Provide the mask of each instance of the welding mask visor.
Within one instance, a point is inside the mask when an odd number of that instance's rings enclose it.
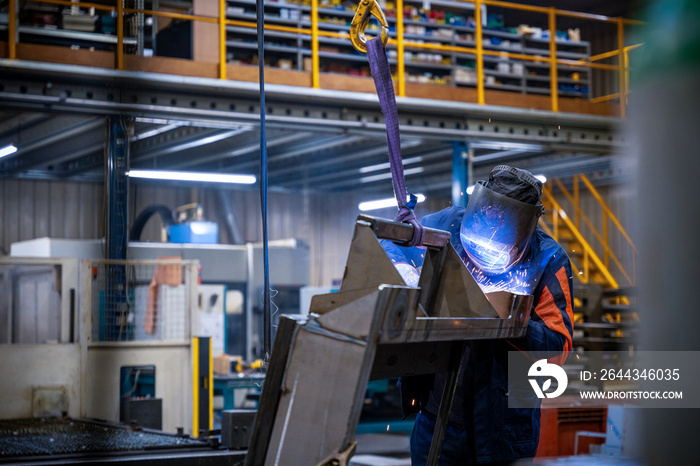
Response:
[[[460,229],[460,239],[470,261],[486,273],[499,274],[526,258],[539,218],[543,211],[542,205],[533,205],[516,200],[487,188],[483,181],[479,181],[470,195]]]

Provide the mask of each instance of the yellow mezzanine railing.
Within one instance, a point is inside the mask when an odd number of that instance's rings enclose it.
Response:
[[[477,100],[478,104],[486,104],[484,70],[484,56],[494,56],[550,64],[550,106],[552,111],[559,112],[559,91],[558,65],[563,65],[613,71],[619,74],[619,92],[592,99],[593,103],[620,99],[620,116],[625,117],[626,100],[629,93],[628,52],[642,44],[625,47],[624,43],[625,25],[643,23],[635,20],[562,10],[551,7],[539,7],[495,0],[456,0],[474,5],[475,33],[475,48],[441,44],[429,44],[404,40],[403,0],[396,0],[396,38],[388,42],[397,48],[397,62],[396,71],[398,96],[406,96],[405,48],[470,54],[475,56]],[[549,30],[549,57],[502,51],[485,50],[483,42],[482,5],[533,12],[547,15]],[[218,24],[219,78],[226,79],[226,25],[256,29],[255,22],[226,19],[226,0],[219,0],[219,13],[218,17],[200,16],[172,12],[124,8],[121,0],[114,6],[66,0],[37,0],[37,2],[98,10],[115,14],[117,21],[117,44],[115,58],[115,69],[124,70],[124,14],[139,14],[191,21],[199,21]],[[617,24],[618,48],[582,61],[557,58],[556,25],[558,16]],[[265,30],[291,33],[309,36],[311,44],[312,70],[312,87],[320,88],[319,37],[349,39],[349,33],[319,30],[319,9],[318,0],[311,0],[310,29],[272,24],[265,24]],[[17,29],[17,19],[16,2],[9,1],[8,54],[10,59],[16,59]],[[616,56],[618,60],[616,65],[597,63],[597,61]]]
[[[543,191],[544,201],[551,207],[551,228],[542,220],[539,225],[556,240],[567,245],[570,253],[580,257],[580,261],[572,261],[572,270],[582,283],[592,282],[592,271],[596,272],[600,278],[599,283],[610,288],[619,288],[620,284],[611,271],[614,265],[618,275],[625,281],[624,285],[634,286],[636,282],[636,248],[625,229],[605,201],[602,196],[584,174],[573,176],[572,194],[559,179],[552,180],[573,209],[573,216],[568,215],[553,193],[549,182]],[[596,227],[580,206],[580,183],[585,187],[601,208],[602,216],[602,234]],[[629,270],[624,266],[611,247],[610,223],[629,247]],[[593,238],[585,239],[581,231],[584,224],[591,233]],[[591,243],[594,239],[602,250],[602,254],[597,254]]]

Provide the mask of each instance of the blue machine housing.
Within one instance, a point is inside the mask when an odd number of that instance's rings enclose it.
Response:
[[[208,244],[218,244],[218,224],[213,222],[203,221],[193,221],[179,224],[174,224],[169,227],[169,237],[171,243]]]

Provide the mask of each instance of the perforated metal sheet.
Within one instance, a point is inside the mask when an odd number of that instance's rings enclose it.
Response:
[[[94,422],[69,419],[50,419],[0,420],[0,458],[32,456],[122,452],[153,450],[189,447],[206,447],[206,443],[199,440],[172,435],[132,430],[122,427]]]

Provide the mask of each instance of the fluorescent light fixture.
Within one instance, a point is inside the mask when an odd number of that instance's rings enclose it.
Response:
[[[501,141],[481,141],[477,142],[469,143],[469,147],[475,149],[485,149],[502,151],[505,150],[517,150],[525,152],[540,152],[543,150],[543,146],[538,144],[532,144]]]
[[[360,183],[365,183],[383,180],[392,178],[392,174],[390,172],[386,173],[379,174],[362,177],[359,180]],[[404,170],[404,176],[406,176],[421,173],[424,171],[424,167],[417,167],[413,168]]]
[[[133,178],[140,178],[160,180],[171,180],[182,181],[203,182],[226,183],[245,184],[254,184],[256,180],[255,176],[251,175],[229,174],[198,172],[171,171],[149,170],[131,170],[125,174]]]
[[[4,147],[0,148],[0,157],[3,157],[14,153],[18,150],[16,146],[15,146],[11,144]]]
[[[363,167],[359,169],[359,173],[366,173],[374,171],[389,169],[391,164],[387,163],[378,164],[370,166]],[[418,157],[408,158],[401,161],[404,166],[409,164],[421,162],[424,158],[421,156],[416,156]]]
[[[384,199],[364,202],[360,203],[358,207],[360,211],[365,211],[374,210],[391,207],[397,207],[398,204],[395,198],[388,198]],[[424,202],[426,198],[426,196],[422,194],[417,194],[417,203]]]

